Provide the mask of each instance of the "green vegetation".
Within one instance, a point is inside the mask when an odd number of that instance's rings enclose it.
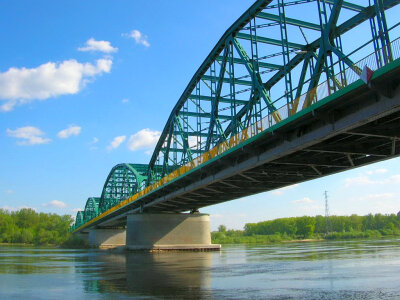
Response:
[[[40,245],[61,245],[70,239],[69,227],[74,220],[68,215],[60,216],[56,214],[44,213],[38,213],[32,209],[27,209],[25,208],[18,211],[10,212],[6,210],[0,209],[0,243],[20,243]]]
[[[332,216],[327,219],[322,216],[310,217],[306,216],[302,217],[283,218],[255,223],[249,223],[245,225],[244,230],[227,230],[225,225],[220,225],[217,232],[211,233],[213,243],[222,244],[249,243],[266,243],[310,239],[327,239],[331,240],[340,239],[377,238],[384,236],[400,236],[400,211],[399,214],[384,215],[380,214],[361,216],[356,215],[346,216]]]
[[[346,216],[332,216],[327,220],[324,216],[283,218],[256,223],[249,223],[245,225],[244,230],[228,230],[225,225],[220,225],[217,232],[211,232],[212,243],[223,244],[248,243],[269,243],[308,239],[326,239],[330,240],[341,239],[374,238],[379,238],[385,236],[400,236],[400,211],[399,214],[384,215],[380,214],[361,216],[356,215]],[[19,243],[41,245],[56,245],[69,248],[86,248],[90,246],[86,242],[68,232],[73,219],[68,215],[60,216],[56,214],[38,213],[31,209],[23,209],[13,212],[0,209],[0,243]],[[326,235],[326,229],[330,229]]]

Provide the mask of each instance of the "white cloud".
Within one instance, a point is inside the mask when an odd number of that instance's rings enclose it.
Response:
[[[363,214],[374,213],[389,213],[398,212],[400,209],[400,204],[398,200],[398,196],[396,193],[388,192],[384,192],[380,193],[371,193],[348,199],[356,206],[359,207],[359,211]],[[342,214],[347,214],[344,210]]]
[[[124,103],[128,103],[129,101],[129,99],[125,98],[124,99],[123,98],[121,102]]]
[[[80,126],[70,125],[69,127],[65,129],[58,132],[57,136],[62,139],[65,139],[71,136],[75,136],[79,135],[81,131],[81,127]]]
[[[146,149],[151,150],[148,148],[153,148],[156,144],[161,134],[161,132],[157,131],[153,131],[147,128],[143,129],[136,133],[130,136],[128,144],[128,148],[132,151],[144,149]]]
[[[188,143],[190,148],[195,149],[197,148],[198,144],[197,137],[195,136],[189,136],[188,139]],[[201,142],[199,139],[199,146]]]
[[[31,209],[35,211],[37,211],[37,209],[32,207],[24,206],[19,206],[18,208],[16,207],[11,207],[6,205],[0,208],[5,210],[12,211],[16,211],[22,209]]]
[[[127,136],[118,136],[114,138],[112,142],[111,142],[109,146],[107,146],[107,150],[111,151],[112,150],[117,148],[125,141],[126,137]]]
[[[395,196],[394,193],[380,193],[378,194],[369,194],[365,196],[361,197],[360,198],[361,201],[370,200],[384,200],[392,198]]]
[[[357,186],[372,185],[393,184],[399,184],[400,182],[400,174],[396,174],[384,179],[374,180],[370,178],[371,177],[363,174],[359,175],[355,177],[345,179],[345,187],[347,188]],[[374,173],[370,173],[370,171],[366,172],[366,174],[384,174],[388,171],[385,169],[378,169],[374,171],[372,172]]]
[[[368,176],[361,174],[361,175],[354,177],[345,179],[345,187],[349,187],[367,185],[373,185],[378,183],[377,181],[371,180]]]
[[[282,195],[285,191],[293,189],[299,186],[299,184],[292,184],[294,185],[290,185],[276,190],[272,191],[272,195]]]
[[[400,183],[400,174],[395,174],[397,175],[391,175],[393,176],[389,177],[389,179],[385,181],[385,183],[389,183],[396,184]]]
[[[149,47],[150,45],[149,41],[148,43],[148,38],[147,36],[142,34],[139,30],[132,30],[131,32],[122,34],[125,38],[126,37],[134,39],[137,44],[140,44],[146,47]]]
[[[8,190],[7,189],[6,194],[12,194],[15,192],[12,190]]]
[[[309,204],[314,203],[314,201],[307,197],[304,197],[304,198],[292,201],[292,203],[297,204]]]
[[[38,128],[31,126],[28,126],[24,127],[18,128],[14,130],[8,129],[6,131],[8,136],[20,139],[22,139],[16,143],[19,145],[31,145],[44,144],[48,143],[52,140],[43,136],[46,134],[43,132]]]
[[[92,141],[89,143],[90,147],[90,150],[97,150],[98,148],[98,147],[94,145],[97,144],[99,140],[97,137],[93,137]]]
[[[53,200],[47,203],[42,204],[43,207],[48,207],[61,208],[65,208],[67,206],[64,202],[57,200]]]
[[[83,211],[83,209],[79,208],[75,208],[71,210],[72,212],[76,214],[78,211]]]
[[[106,53],[118,52],[118,48],[114,47],[112,47],[110,42],[102,40],[98,41],[93,38],[90,38],[87,42],[86,40],[86,45],[87,46],[78,48],[78,51],[84,51],[82,52],[91,51],[98,51]]]
[[[371,170],[366,172],[367,175],[380,174],[384,174],[388,172],[388,170],[384,168],[378,168],[380,169]]]
[[[70,94],[76,94],[91,80],[97,75],[110,72],[112,64],[112,59],[98,59],[95,64],[87,63],[80,63],[73,59],[69,59],[60,63],[49,62],[41,65],[36,68],[11,68],[7,71],[3,73],[0,72],[0,99],[6,100],[4,104],[0,106],[0,111],[8,111],[13,110],[14,106],[28,103],[34,100],[44,100],[53,97]]]

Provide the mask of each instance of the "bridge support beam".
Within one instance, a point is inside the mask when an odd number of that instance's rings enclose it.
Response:
[[[98,247],[104,249],[120,247],[126,245],[126,229],[114,229],[97,228],[89,230],[89,242],[90,246],[94,247]]]
[[[127,218],[127,226],[126,245],[128,250],[197,250],[201,251],[214,250],[219,250],[222,246],[211,244],[211,240],[209,220],[209,215],[205,214],[157,214],[143,213],[141,214],[130,214]]]

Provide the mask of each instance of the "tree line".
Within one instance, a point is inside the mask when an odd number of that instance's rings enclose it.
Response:
[[[32,209],[28,208],[24,208],[17,211],[11,211],[0,209],[0,243],[23,243],[41,245],[46,245],[53,244],[60,245],[70,238],[69,228],[74,219],[69,215],[60,215],[49,213],[39,213]]]
[[[217,232],[212,233],[213,242],[218,243],[263,242],[311,238],[338,239],[365,238],[387,236],[400,236],[400,212],[397,214],[380,214],[361,216],[354,214],[350,216],[334,216],[326,217],[319,215],[314,217],[306,216],[300,217],[282,218],[255,223],[246,223],[243,230],[227,230],[225,226],[221,225]]]

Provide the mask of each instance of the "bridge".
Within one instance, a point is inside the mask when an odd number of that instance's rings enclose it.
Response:
[[[143,243],[144,236],[164,232],[148,242],[154,247],[169,231],[182,225],[180,235],[195,236],[190,244],[211,244],[203,231],[209,231],[207,216],[197,213],[200,208],[336,173],[398,156],[400,133],[400,23],[396,14],[400,0],[370,0],[349,2],[338,0],[259,0],[254,3],[223,35],[193,76],[172,110],[148,164],[121,163],[112,168],[106,180],[100,197],[88,198],[84,211],[79,211],[71,231],[76,234],[105,231],[104,240],[120,234],[124,244]],[[168,244],[183,244],[175,238],[163,241]],[[199,239],[193,228],[202,232]]]

